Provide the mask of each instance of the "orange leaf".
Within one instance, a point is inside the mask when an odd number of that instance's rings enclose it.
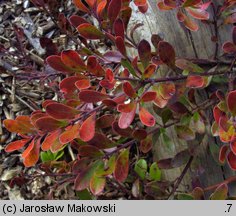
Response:
[[[81,79],[83,80],[78,80],[75,84],[78,89],[81,90],[87,89],[90,88],[91,84],[90,86],[90,80],[88,79]]]
[[[56,131],[48,135],[47,136],[44,140],[41,146],[41,149],[44,151],[48,151],[51,147],[54,142],[56,142],[61,132],[61,130],[56,130]]]
[[[66,144],[72,141],[79,136],[79,132],[80,124],[76,123],[78,124],[76,124],[72,126],[61,134],[59,138],[60,143],[65,144]]]
[[[25,146],[30,139],[21,139],[23,140],[18,140],[14,142],[9,143],[5,148],[5,151],[8,152],[12,152],[16,150],[18,150]]]
[[[35,140],[32,140],[31,144],[28,147],[23,153],[22,155],[23,159],[23,164],[24,162],[25,167],[30,167],[34,166],[37,162],[39,158],[40,146],[40,139],[35,142]]]
[[[78,9],[84,12],[89,13],[90,12],[88,8],[82,3],[82,0],[73,0],[74,3]]]
[[[62,51],[61,55],[61,59],[64,64],[68,67],[73,68],[73,69],[79,71],[77,72],[85,70],[86,67],[83,60],[82,60],[77,52],[73,50],[65,50],[67,51]]]
[[[205,82],[204,78],[200,76],[194,75],[196,76],[191,76],[193,75],[189,76],[188,76],[186,84],[186,87],[191,88],[202,88],[204,86]]]
[[[149,113],[145,108],[141,107],[139,111],[139,117],[142,123],[147,126],[150,127],[154,126],[156,122],[154,116]]]
[[[90,116],[90,117],[85,120],[81,126],[79,133],[81,139],[85,142],[87,142],[93,138],[95,134],[95,127],[96,117],[96,113],[94,113],[94,114]]]

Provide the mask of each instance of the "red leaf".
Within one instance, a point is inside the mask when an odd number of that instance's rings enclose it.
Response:
[[[47,116],[45,117],[43,117],[39,119],[35,122],[35,124],[38,129],[43,131],[44,132],[51,132],[64,126],[67,124],[67,121],[59,121],[51,117]]]
[[[110,99],[106,99],[101,102],[108,107],[113,108],[115,108],[117,106],[117,102],[113,101],[115,100]]]
[[[219,124],[220,119],[223,114],[224,116],[224,114],[216,105],[213,110],[214,120],[215,118],[216,123]]]
[[[39,158],[40,146],[40,138],[35,144],[35,140],[33,140],[25,151],[22,155],[23,159],[23,164],[24,162],[25,167],[30,167],[34,166],[37,162]]]
[[[75,118],[75,117],[79,112],[79,111],[69,106],[62,104],[54,102],[55,103],[49,103],[51,104],[47,105],[45,109],[46,109],[47,114],[56,119],[60,120],[67,119],[71,119]]]
[[[103,76],[105,72],[101,65],[98,62],[96,58],[97,57],[91,56],[88,58],[87,65],[87,70],[96,76]]]
[[[83,145],[85,146],[81,146],[78,151],[78,154],[83,157],[98,158],[103,156],[105,154],[96,147],[91,145]]]
[[[167,42],[163,41],[160,41],[158,45],[159,56],[162,62],[166,64],[171,67],[174,67],[175,63],[175,51],[171,45]]]
[[[236,114],[236,101],[235,103],[236,99],[236,90],[229,92],[227,98],[227,103],[229,111],[231,112],[234,117]]]
[[[47,57],[46,61],[48,65],[54,69],[54,70],[59,71],[65,73],[70,73],[74,72],[72,68],[67,67],[62,61],[60,56],[54,55]]]
[[[148,66],[152,56],[151,55],[151,47],[148,41],[144,40],[143,40],[139,43],[138,48],[139,57],[145,69]]]
[[[84,90],[79,93],[79,99],[84,102],[87,103],[96,103],[106,99],[110,97],[109,96],[105,94],[95,91],[91,90]]]
[[[119,119],[118,124],[121,129],[125,129],[129,127],[131,123],[132,123],[136,113],[136,105],[133,110],[131,112],[127,113],[121,113],[121,115]]]
[[[112,24],[117,18],[119,14],[121,9],[122,1],[120,0],[111,0],[108,7],[108,17],[110,20]]]
[[[173,111],[180,114],[184,114],[189,112],[185,105],[180,102],[178,102],[178,101],[174,103],[169,105],[168,107]]]
[[[76,123],[78,124],[76,124],[72,126],[61,134],[59,138],[60,143],[65,144],[69,143],[70,142],[79,137],[79,134],[80,124]]]
[[[233,155],[236,155],[236,140],[235,140],[230,143],[230,147],[231,151],[235,154]]]
[[[109,82],[113,82],[114,80],[114,74],[111,69],[107,69],[106,72],[106,78]]]
[[[149,135],[146,139],[142,140],[141,140],[139,148],[141,152],[143,152],[145,154],[149,152],[152,148],[153,145],[152,140],[152,139]]]
[[[79,80],[83,78],[83,76],[72,76],[68,77],[62,80],[59,85],[60,90],[65,93],[70,93],[74,92],[77,88],[76,89],[75,83]]]
[[[147,0],[134,0],[135,5],[138,6],[142,6],[147,4]]]
[[[112,122],[113,123],[115,119],[114,115],[109,114],[105,114],[107,115],[104,115],[97,119],[96,124],[96,126],[103,129],[103,128],[107,128],[112,126]]]
[[[229,152],[227,156],[228,163],[230,167],[232,170],[236,170],[236,155],[233,154],[233,152]]]
[[[126,49],[124,41],[122,37],[118,36],[117,38],[116,36],[115,42],[118,49],[123,56],[126,56]]]
[[[99,149],[107,149],[115,147],[117,144],[112,141],[103,134],[99,133],[95,133],[95,135],[88,143],[89,145],[97,147]]]
[[[124,129],[120,128],[118,122],[113,122],[112,128],[115,133],[121,136],[126,137],[133,137],[131,136],[133,132],[134,131],[130,128],[132,127],[128,127]]]
[[[18,140],[14,142],[9,143],[5,148],[5,151],[8,152],[12,152],[20,149],[25,146],[30,139],[21,139],[23,140]]]
[[[114,177],[118,182],[122,182],[125,181],[128,175],[129,169],[129,151],[130,150],[126,149],[122,151],[119,155],[116,161],[114,173]]]
[[[90,117],[85,120],[81,126],[79,133],[81,139],[85,142],[87,142],[93,138],[95,134],[95,129],[96,117],[96,113],[95,113],[90,116]]]
[[[89,13],[90,12],[88,8],[82,3],[82,0],[73,0],[74,3],[78,9],[84,12]]]
[[[146,5],[139,6],[138,8],[140,12],[144,14],[145,13],[148,11],[148,4],[144,4]]]
[[[82,17],[76,15],[72,15],[69,19],[70,23],[76,28],[80,25],[84,23],[88,23],[88,21]]]
[[[125,30],[124,28],[124,24],[122,20],[123,19],[118,18],[120,19],[116,19],[113,26],[114,28],[114,30],[116,37],[121,37],[124,41],[124,34]]]
[[[117,107],[117,111],[127,113],[133,112],[131,111],[136,107],[136,103],[134,102],[132,102],[128,104],[119,104]]]
[[[186,83],[186,87],[191,88],[200,88],[204,87],[205,83],[205,81],[203,77],[195,75],[193,75],[195,76],[191,75],[189,76],[188,77]]]
[[[81,90],[87,89],[91,87],[90,80],[88,79],[81,79],[83,80],[78,80],[75,84],[78,89]]]
[[[114,88],[116,82],[115,81],[111,82],[110,82],[107,80],[101,80],[99,83],[100,87],[101,85],[102,87],[107,89],[110,90]]]
[[[98,29],[94,26],[88,23],[84,23],[77,27],[78,32],[85,38],[87,39],[94,40],[100,39],[104,38],[104,34]]]
[[[126,95],[132,98],[134,98],[136,95],[136,93],[131,84],[127,81],[123,83],[123,90]]]
[[[172,8],[176,8],[177,7],[176,2],[175,0],[165,0],[163,1],[165,5]]]
[[[157,93],[154,91],[150,91],[145,93],[144,93],[141,98],[141,100],[140,98],[141,102],[148,102],[152,101],[156,99]]]
[[[133,137],[138,140],[142,140],[146,138],[147,136],[147,131],[143,129],[139,129],[135,130],[132,134]]]
[[[232,53],[236,52],[236,45],[231,42],[225,42],[222,47],[225,53]]]
[[[139,111],[139,117],[142,123],[147,126],[150,127],[154,126],[156,122],[154,116],[149,113],[145,108],[141,107]]]
[[[45,151],[51,150],[50,149],[53,144],[53,143],[58,142],[58,138],[60,135],[61,134],[61,130],[56,130],[56,131],[49,134],[47,136],[44,140],[41,146],[41,148],[44,152]],[[55,144],[54,145],[55,147]]]
[[[220,149],[219,155],[219,159],[220,163],[224,164],[223,163],[225,162],[228,150],[228,146],[227,145],[223,145]]]
[[[86,67],[83,60],[82,60],[77,52],[72,50],[66,50],[61,53],[61,59],[62,61],[67,67],[72,68],[76,71],[78,72],[81,71],[85,70]]]

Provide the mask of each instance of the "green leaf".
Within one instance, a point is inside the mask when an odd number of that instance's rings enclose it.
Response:
[[[161,175],[162,175],[161,171],[158,166],[158,164],[154,162],[151,166],[149,172],[149,176],[151,181],[160,181],[161,179]]]
[[[161,140],[167,148],[169,150],[173,150],[173,148],[174,146],[172,141],[166,133],[165,129],[162,133],[161,131],[160,138]]]
[[[80,191],[76,191],[76,196],[79,197],[80,200],[92,200],[93,198],[90,193],[87,189]]]
[[[194,200],[194,197],[192,195],[184,193],[180,193],[177,195],[177,199],[180,200]]]
[[[138,77],[135,70],[129,61],[125,59],[122,59],[121,61],[121,65],[125,68],[127,68],[132,75],[136,77]]]
[[[103,190],[105,186],[106,182],[106,179],[103,177],[99,177],[95,175],[94,175],[90,181],[90,188],[91,192],[95,195],[99,195]]]
[[[175,129],[179,138],[187,141],[190,141],[195,139],[195,133],[188,127],[184,125],[179,126],[181,125],[177,126],[175,126]]]
[[[85,169],[81,172],[79,173],[75,180],[75,190],[80,191],[85,189],[88,188],[90,184],[90,180],[91,180],[95,172],[98,167],[98,166],[102,164],[102,161],[98,160],[91,164]]]
[[[228,187],[227,184],[221,184],[210,197],[211,200],[226,200],[227,198],[228,191]]]
[[[138,174],[142,181],[143,180],[144,180],[146,176],[147,170],[147,164],[146,160],[142,159],[140,159],[140,160],[136,162],[135,167],[134,169],[137,174]]]
[[[59,151],[55,153],[53,153],[49,150],[50,151],[42,152],[40,153],[40,157],[42,161],[43,162],[56,161],[60,159],[64,154],[64,151]]]
[[[104,177],[110,175],[114,172],[115,167],[116,157],[115,155],[112,155],[109,159],[107,163],[103,164],[101,164],[96,171],[96,176],[100,177]]]

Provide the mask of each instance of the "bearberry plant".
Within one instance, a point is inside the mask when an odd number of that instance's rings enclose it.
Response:
[[[223,143],[219,153],[219,162],[224,163],[225,159],[232,170],[236,170],[236,97],[234,67],[236,56],[236,27],[232,28],[232,41],[226,41],[222,48],[225,54],[232,61],[223,71],[215,68],[205,69],[197,62],[176,55],[174,47],[158,35],[151,35],[151,44],[147,39],[143,39],[137,44],[133,37],[133,31],[137,31],[138,25],[129,32],[128,28],[132,10],[130,6],[131,0],[73,0],[74,4],[80,15],[73,15],[69,17],[65,14],[60,14],[52,19],[64,33],[78,45],[76,50],[64,50],[59,53],[48,56],[45,61],[45,65],[51,67],[61,80],[58,86],[59,94],[59,100],[45,100],[42,104],[42,109],[32,112],[30,116],[18,116],[14,119],[4,119],[4,126],[12,133],[17,133],[19,139],[8,144],[5,148],[6,153],[23,149],[21,156],[25,167],[31,167],[37,164],[45,173],[50,175],[54,174],[63,178],[60,184],[69,182],[78,193],[86,191],[97,197],[109,190],[111,186],[122,190],[131,198],[142,199],[146,198],[165,199],[174,195],[179,199],[205,199],[204,191],[215,189],[210,199],[227,199],[227,181],[207,189],[197,187],[189,194],[176,192],[183,177],[197,153],[197,145],[192,145],[172,158],[156,161],[152,157],[153,144],[160,138],[170,145],[172,141],[166,132],[170,127],[174,129],[179,139],[189,142],[193,142],[206,133],[205,122],[207,117],[203,110],[210,107],[214,115],[214,122],[212,122],[212,135],[220,138]],[[197,20],[211,24],[209,8],[215,8],[214,1],[190,0],[159,0],[156,8],[159,12],[171,10],[176,14],[176,18],[187,31],[198,31]],[[224,92],[219,89],[212,93],[210,99],[198,105],[195,99],[195,93],[207,89],[214,77],[226,76],[229,84],[228,90]],[[235,23],[235,13],[232,9],[235,4],[235,0],[225,0],[216,12],[225,25]],[[183,175],[174,182],[162,179],[162,170],[176,167],[186,165]],[[144,0],[132,0],[141,13],[145,13],[148,9],[148,2]],[[42,0],[31,1],[50,15],[49,1]],[[161,77],[160,69],[164,67],[172,72],[167,75]],[[72,157],[69,157],[68,148]]]

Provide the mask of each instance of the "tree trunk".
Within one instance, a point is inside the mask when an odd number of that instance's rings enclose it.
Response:
[[[161,11],[157,8],[157,0],[149,0],[149,9],[147,13],[143,14],[138,11],[137,7],[133,6],[134,11],[131,19],[130,26],[131,30],[135,24],[142,23],[143,25],[136,30],[134,35],[137,43],[144,38],[151,43],[151,34],[159,34],[162,38],[173,46],[176,52],[176,57],[187,58],[214,59],[214,57],[220,57],[222,54],[222,44],[226,41],[231,39],[231,32],[232,26],[228,25],[224,25],[219,28],[217,34],[213,24],[206,24],[202,22],[198,22],[199,26],[199,30],[196,32],[191,32],[182,27],[181,26],[176,17],[176,13],[174,10],[165,12]],[[202,187],[206,187],[223,181],[225,179],[236,174],[229,169],[227,165],[222,167],[214,160],[209,151],[209,146],[214,145],[221,146],[222,144],[219,140],[214,138],[211,134],[210,129],[212,118],[212,112],[208,110],[207,114],[209,118],[208,122],[206,122],[207,134],[200,146],[198,157],[194,159],[193,164],[188,172],[185,176],[180,186],[182,190],[190,191],[192,187],[192,183],[191,172],[194,176],[198,175]],[[187,143],[179,140],[173,128],[169,128],[168,133],[173,141],[173,146],[171,150],[166,147],[163,143],[159,142],[155,143],[153,153],[155,162],[156,161],[167,158],[172,157],[181,151],[187,148]],[[164,171],[164,175],[163,178],[167,180],[174,180],[182,174],[183,167]],[[204,101],[209,97],[206,91],[201,90],[199,93],[199,101]],[[230,184],[230,195],[236,195],[236,185]],[[218,45],[211,40],[212,36],[216,36],[218,33]],[[211,7],[207,10],[211,12],[211,21],[213,18],[213,11]],[[223,1],[217,0],[213,2],[219,4]],[[164,68],[162,75],[166,72]]]

